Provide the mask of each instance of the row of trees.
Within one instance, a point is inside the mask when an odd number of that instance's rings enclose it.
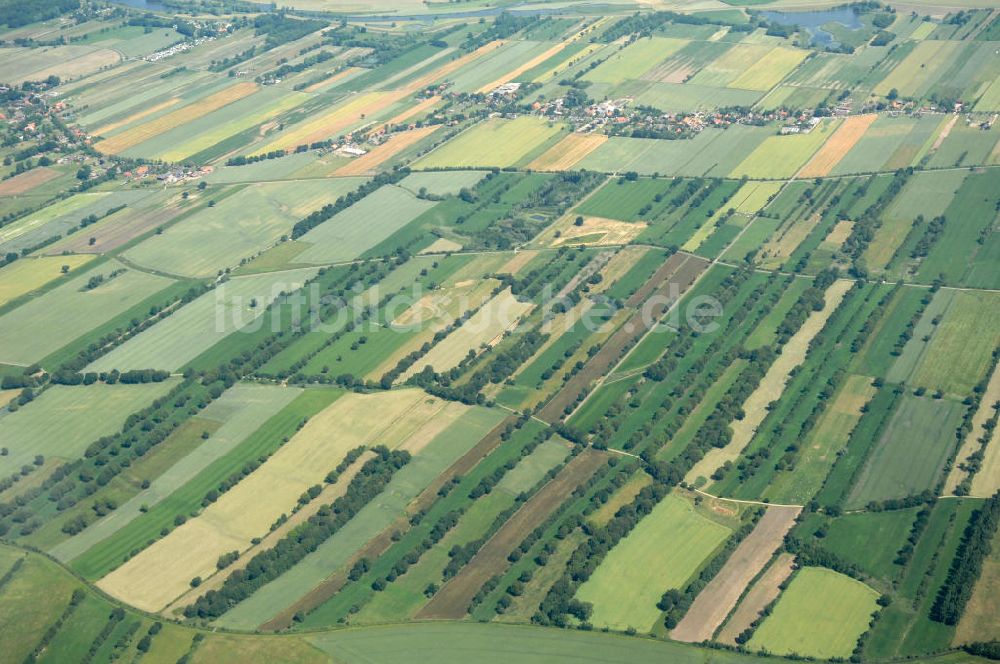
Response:
[[[1000,492],[997,492],[978,509],[974,511],[952,563],[947,578],[940,589],[930,612],[931,619],[948,625],[956,625],[961,618],[982,570],[983,562],[992,551],[992,540],[1000,525]]]
[[[288,570],[337,532],[377,495],[383,491],[396,472],[410,461],[410,454],[403,450],[390,451],[384,446],[373,448],[376,456],[368,461],[351,481],[345,493],[331,504],[323,507],[314,515],[269,549],[256,554],[244,568],[233,572],[218,590],[211,590],[183,610],[186,617],[214,618],[219,616],[263,585]]]

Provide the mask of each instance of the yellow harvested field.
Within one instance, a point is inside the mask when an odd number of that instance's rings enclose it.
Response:
[[[446,253],[460,250],[462,245],[452,240],[445,238],[438,238],[418,253],[421,255],[439,253]]]
[[[347,393],[313,418],[262,465],[202,512],[100,580],[97,585],[106,592],[143,610],[160,611],[189,590],[189,581],[197,575],[207,579],[215,570],[218,557],[227,552],[248,550],[253,538],[265,536],[274,522],[283,514],[291,511],[300,495],[312,485],[322,484],[324,478],[344,457],[348,451],[360,445],[383,444],[395,447],[416,431],[445,404],[420,390],[409,389],[368,395]]]
[[[405,123],[410,119],[433,108],[441,101],[441,97],[434,95],[415,104],[384,122],[383,125],[396,125]]]
[[[440,128],[440,124],[428,126],[408,131],[391,134],[389,140],[374,148],[366,154],[353,160],[335,171],[334,176],[374,175],[378,167],[402,151],[416,143]]]
[[[829,175],[832,170],[855,145],[862,137],[870,126],[878,118],[877,113],[848,117],[803,168],[798,176],[804,178],[823,177]]]
[[[694,483],[700,476],[711,482],[710,475],[727,461],[734,461],[751,440],[768,412],[767,406],[780,398],[794,368],[803,362],[810,343],[819,332],[853,285],[853,281],[840,280],[833,283],[825,292],[825,304],[822,310],[812,312],[800,328],[788,341],[758,386],[743,404],[743,410],[746,414],[742,420],[735,420],[732,424],[733,436],[725,448],[713,448],[689,472],[685,479],[689,483]]]
[[[602,526],[606,525],[620,508],[632,502],[642,489],[654,483],[652,477],[643,471],[639,471],[611,495],[607,502],[588,516],[587,521]]]
[[[430,365],[436,372],[446,371],[456,366],[465,358],[470,351],[478,353],[483,346],[492,346],[499,342],[505,332],[515,327],[521,317],[533,308],[533,304],[521,302],[507,289],[495,296],[474,314],[461,326],[436,345],[423,357],[416,361],[412,367],[399,378],[400,383]]]
[[[765,91],[769,90],[779,83],[807,57],[808,51],[786,47],[778,46],[757,60],[745,71],[728,85],[728,87],[752,90]]]
[[[399,449],[403,449],[414,455],[418,454],[440,434],[450,427],[467,411],[469,407],[457,402],[448,402],[428,399],[423,402],[423,411],[426,415],[415,430],[400,438],[403,442],[399,445]],[[387,432],[391,439],[391,432]]]
[[[582,225],[578,226],[574,223],[558,224],[561,235],[557,238],[553,238],[552,246],[558,246],[569,244],[606,245],[619,245],[629,243],[641,234],[649,225],[645,222],[628,222],[598,217],[586,216]]]
[[[705,240],[707,240],[716,229],[717,225],[726,214],[729,209],[724,207],[716,211],[712,216],[705,219],[705,220],[697,230],[682,246],[682,250],[692,252],[697,250]]]
[[[110,138],[97,142],[94,147],[103,153],[118,153],[174,128],[181,126],[249,95],[258,89],[257,84],[250,82],[241,82],[153,120],[130,129]]]
[[[432,342],[435,334],[445,328],[464,312],[481,305],[491,298],[493,289],[499,284],[496,280],[469,280],[446,286],[424,296],[395,318],[391,324],[398,329],[417,328],[421,330],[404,344],[384,357],[383,361],[365,376],[366,379],[377,380],[387,372],[397,365],[402,358],[419,349],[426,343]]]
[[[13,299],[43,286],[47,283],[62,275],[63,266],[68,266],[71,271],[89,262],[95,256],[89,255],[63,255],[32,258],[25,258],[8,265],[0,270],[0,305],[5,304]]]
[[[289,150],[301,145],[305,145],[325,140],[365,120],[369,115],[385,108],[399,100],[404,94],[397,92],[370,92],[355,95],[346,102],[312,119],[302,123],[293,129],[278,137],[272,142],[259,149],[257,153],[265,153],[277,150]]]
[[[534,250],[523,250],[518,252],[508,261],[501,266],[497,271],[499,273],[505,273],[515,275],[535,257],[539,253]]]
[[[608,139],[607,135],[594,133],[583,134],[579,133],[573,133],[568,135],[551,148],[528,164],[526,168],[533,170],[546,171],[560,171],[569,170],[590,153],[605,143]]]
[[[960,470],[957,466],[979,448],[978,439],[984,435],[983,425],[994,413],[992,406],[1000,399],[1000,366],[993,374],[982,397],[981,404],[973,419],[971,428],[956,459],[955,467],[949,476],[945,490],[949,494],[965,475],[957,475]],[[1000,427],[995,427],[987,446],[980,470],[973,478],[970,495],[984,498],[992,496],[1000,487]]]
[[[114,131],[120,128],[154,114],[160,111],[180,103],[181,99],[178,97],[174,97],[163,102],[144,109],[117,121],[96,128],[91,133],[96,136],[100,136]]]
[[[467,310],[480,306],[492,297],[492,290],[500,283],[492,279],[485,279],[458,283],[453,286],[438,289],[420,298],[392,321],[391,325],[396,328],[418,326],[434,323],[431,327],[433,331],[441,330]]]
[[[5,407],[9,403],[17,396],[21,393],[21,389],[12,389],[8,390],[0,390],[0,408]]]

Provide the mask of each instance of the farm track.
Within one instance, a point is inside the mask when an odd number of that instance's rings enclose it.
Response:
[[[501,572],[509,566],[508,555],[526,536],[545,521],[548,517],[576,487],[587,480],[607,459],[607,455],[593,448],[587,448],[569,462],[551,481],[546,484],[515,513],[482,547],[463,569],[442,587],[415,617],[419,619],[459,619],[466,615],[473,596],[492,576]]]

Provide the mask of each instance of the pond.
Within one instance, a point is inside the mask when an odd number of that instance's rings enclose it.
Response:
[[[810,35],[814,43],[825,46],[834,46],[839,45],[833,35],[821,27],[831,22],[836,22],[852,30],[857,30],[863,26],[858,13],[848,7],[819,11],[797,12],[771,11],[764,11],[760,13],[767,21],[783,25],[797,25],[805,29]]]

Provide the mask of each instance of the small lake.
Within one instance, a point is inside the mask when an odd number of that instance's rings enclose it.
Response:
[[[116,3],[125,5],[139,9],[158,10],[163,10],[163,4],[158,0],[116,0]]]
[[[852,30],[857,30],[863,26],[859,16],[854,10],[848,7],[821,11],[798,12],[768,11],[759,12],[767,21],[789,26],[797,25],[805,29],[810,35],[814,43],[824,46],[834,46],[838,44],[832,34],[821,27],[827,23],[836,22]]]

